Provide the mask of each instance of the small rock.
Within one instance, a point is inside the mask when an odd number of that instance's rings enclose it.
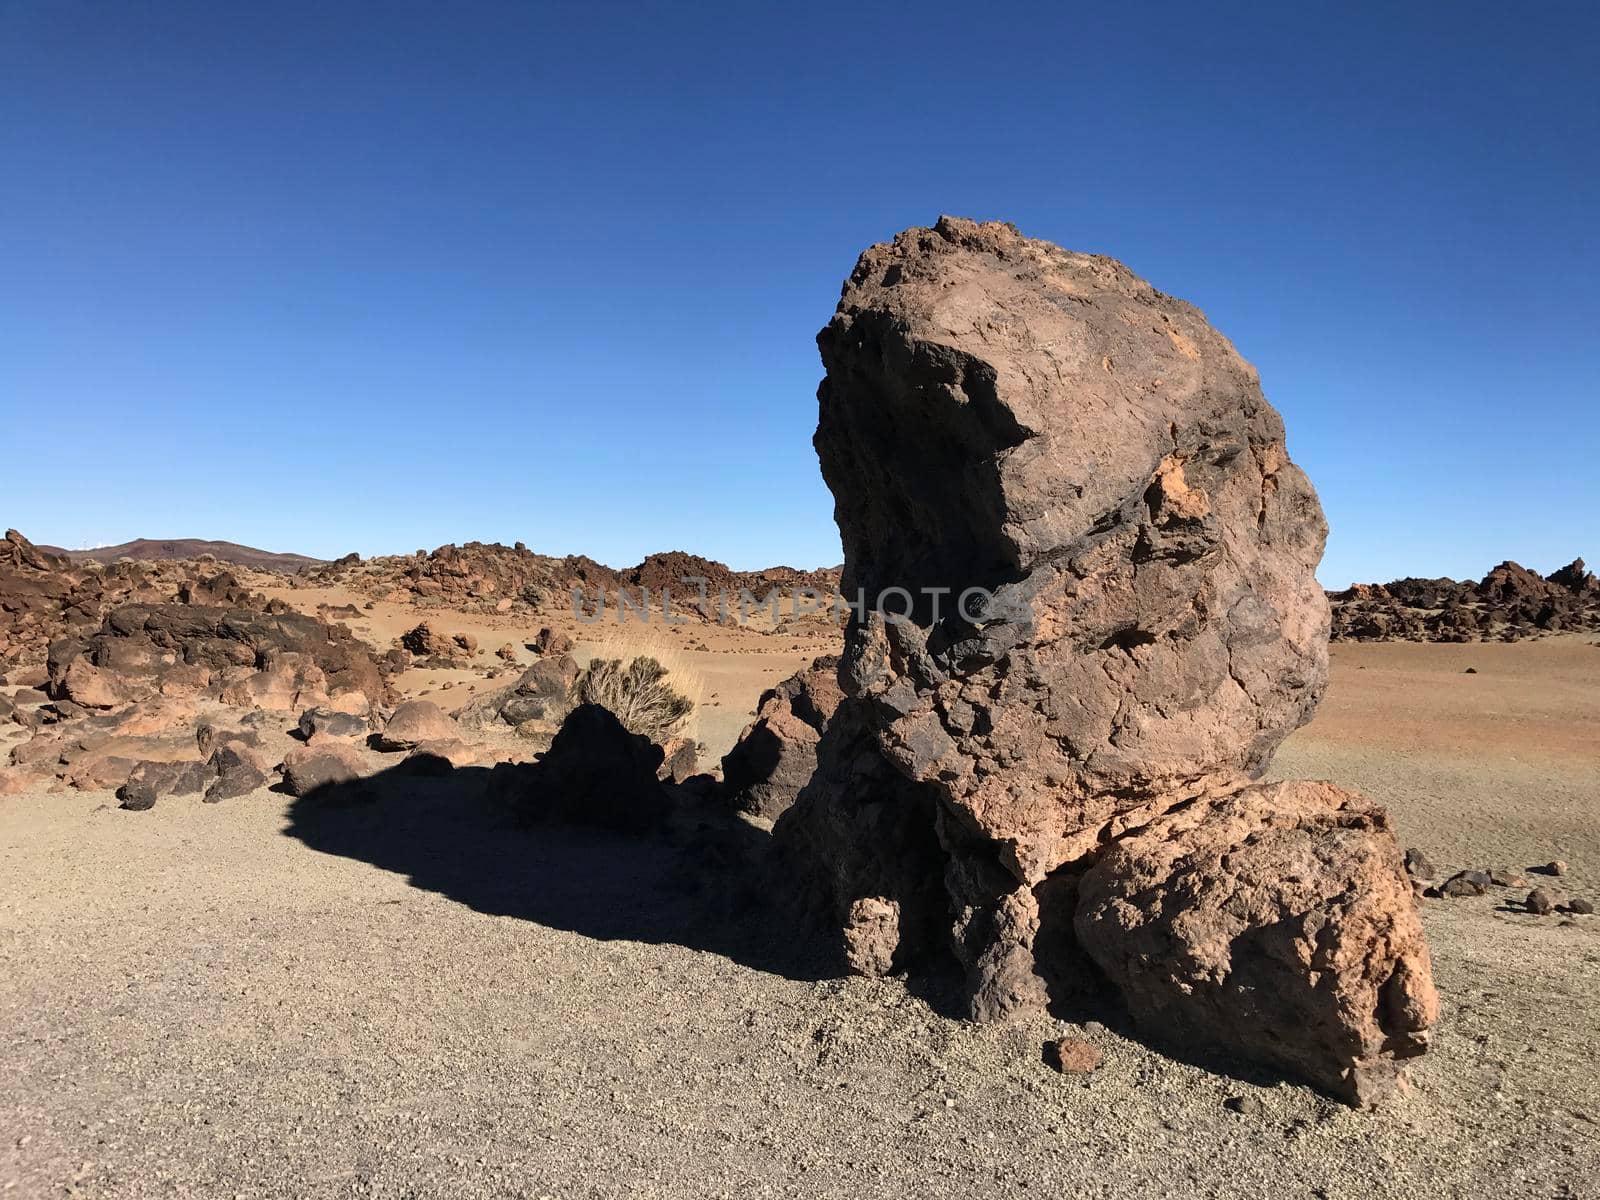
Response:
[[[1476,674],[1478,673],[1476,668],[1470,666],[1465,669],[1464,674]]]
[[[1553,860],[1544,867],[1544,872],[1550,875],[1559,877],[1568,874],[1569,870],[1568,864],[1563,860]]]
[[[1420,849],[1410,848],[1405,853],[1405,865],[1408,872],[1414,879],[1431,880],[1436,878],[1436,869],[1432,863]]]
[[[1529,911],[1539,915],[1547,915],[1566,904],[1566,897],[1560,893],[1546,888],[1536,888],[1529,892],[1525,902]]]
[[[1566,911],[1573,914],[1586,915],[1592,915],[1595,910],[1593,902],[1583,897],[1574,897],[1568,901]]]
[[[1510,888],[1518,888],[1527,886],[1526,878],[1519,873],[1501,869],[1496,869],[1489,872],[1491,882],[1496,886]]]
[[[1491,883],[1490,876],[1483,871],[1469,870],[1460,872],[1446,880],[1439,888],[1440,895],[1454,898],[1484,895]]]
[[[1063,1074],[1078,1075],[1090,1074],[1098,1068],[1102,1061],[1102,1052],[1090,1042],[1074,1037],[1065,1037],[1045,1044],[1044,1057],[1047,1063]]]
[[[1264,1111],[1264,1106],[1258,1098],[1246,1095],[1244,1096],[1230,1096],[1224,1100],[1223,1105],[1228,1110],[1241,1115],[1253,1117],[1260,1117]]]
[[[213,752],[207,764],[217,777],[202,797],[206,803],[215,803],[247,794],[267,784],[267,777],[261,765],[249,751],[240,744],[229,742],[221,745]]]
[[[324,707],[306,709],[299,718],[298,729],[308,739],[317,734],[348,738],[361,736],[368,731],[368,723],[360,717]]]

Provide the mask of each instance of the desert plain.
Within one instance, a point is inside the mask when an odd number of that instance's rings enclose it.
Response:
[[[1137,1039],[1113,1008],[1017,1023],[973,1024],[935,984],[843,976],[772,917],[757,888],[710,898],[685,877],[679,829],[646,838],[552,827],[508,828],[483,807],[464,772],[408,779],[376,805],[319,815],[272,787],[217,804],[171,795],[145,812],[123,811],[110,791],[39,788],[0,798],[1,1190],[13,1196],[857,1197],[862,1196],[1593,1197],[1600,1172],[1600,931],[1594,916],[1530,915],[1521,900],[1545,863],[1564,860],[1566,893],[1600,900],[1600,648],[1592,634],[1556,634],[1513,644],[1338,643],[1332,649],[1331,688],[1315,719],[1282,746],[1272,771],[1355,787],[1388,805],[1402,846],[1420,848],[1443,872],[1488,867],[1524,874],[1526,886],[1421,902],[1443,1009],[1430,1050],[1411,1067],[1412,1093],[1401,1103],[1359,1112],[1276,1074]],[[556,613],[581,662],[631,639],[665,655],[694,686],[703,763],[729,750],[764,690],[838,644],[836,632],[584,624]],[[534,631],[515,617],[432,606],[424,614],[438,631],[520,646]],[[401,696],[461,699],[488,686],[481,665],[408,669],[394,681]],[[382,648],[420,619],[408,599],[378,601],[348,621],[357,635]],[[1041,1046],[1069,1033],[1103,1051],[1091,1075],[1062,1075],[1045,1062]],[[338,587],[280,586],[261,589],[306,613],[366,600]],[[27,735],[9,726],[0,754]]]

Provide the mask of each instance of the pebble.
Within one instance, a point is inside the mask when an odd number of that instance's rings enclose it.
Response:
[[[1065,1037],[1045,1044],[1044,1056],[1047,1063],[1063,1074],[1076,1075],[1090,1074],[1100,1066],[1103,1058],[1102,1052],[1091,1043],[1080,1038]]]

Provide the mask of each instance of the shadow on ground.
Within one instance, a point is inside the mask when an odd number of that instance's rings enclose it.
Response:
[[[782,904],[783,879],[766,830],[685,789],[675,789],[670,818],[651,832],[614,833],[551,822],[528,825],[517,792],[523,778],[510,766],[452,768],[441,759],[414,759],[359,781],[326,785],[293,802],[284,833],[321,852],[351,858],[406,876],[411,885],[452,899],[480,912],[526,920],[593,938],[676,945],[719,955],[753,969],[805,982],[840,977],[840,955]],[[903,980],[907,989],[944,1017],[962,1021],[969,1013],[964,983],[954,962],[924,965]],[[1086,981],[1085,991],[1053,1006],[1054,1015],[1076,1022],[1097,1021],[1125,1037],[1140,1039],[1120,1002],[1099,981]],[[1157,1042],[1171,1057],[1253,1085],[1272,1085],[1282,1074],[1199,1046]]]
[[[359,860],[406,876],[412,886],[444,896],[481,912],[524,919],[598,939],[679,945],[724,956],[752,968],[798,980],[812,981],[838,976],[837,962],[818,939],[798,936],[772,895],[770,834],[705,801],[682,796],[662,829],[647,833],[612,833],[553,823],[527,825],[505,787],[506,771],[479,767],[452,768],[441,760],[410,761],[357,782],[325,785],[292,802],[284,833],[323,853]]]

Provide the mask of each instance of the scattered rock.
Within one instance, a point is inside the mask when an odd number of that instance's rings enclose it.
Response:
[[[284,784],[290,794],[297,797],[306,796],[317,788],[360,780],[365,774],[365,765],[355,745],[348,741],[334,740],[313,745],[295,746],[286,753],[282,767]]]
[[[1248,1095],[1236,1095],[1225,1098],[1222,1105],[1229,1111],[1247,1117],[1259,1117],[1264,1115],[1265,1107],[1258,1097]]]
[[[228,741],[219,745],[208,761],[207,766],[215,778],[204,794],[205,803],[215,803],[249,794],[268,783],[266,771],[252,752],[239,742]]]
[[[1537,915],[1547,915],[1563,907],[1567,901],[1565,895],[1558,891],[1541,887],[1533,889],[1528,893],[1525,903],[1528,910]]]
[[[162,761],[146,760],[138,763],[130,772],[126,781],[116,792],[122,808],[135,811],[148,810],[154,806],[158,798],[171,794],[175,795],[196,794],[204,791],[212,776],[212,771],[208,764],[198,760]]]
[[[361,717],[323,707],[306,709],[300,716],[297,727],[302,735],[309,740],[315,735],[323,735],[341,738],[352,738],[365,735],[369,728],[368,722]]]
[[[458,726],[436,704],[426,700],[412,700],[398,706],[383,729],[376,737],[377,748],[388,751],[407,751],[424,742],[451,739],[459,736]]]
[[[1090,1074],[1100,1066],[1103,1058],[1102,1052],[1090,1042],[1074,1037],[1065,1037],[1045,1044],[1045,1061],[1062,1074],[1079,1075]]]
[[[1445,897],[1456,898],[1485,895],[1492,881],[1488,873],[1477,870],[1464,870],[1450,877],[1438,889],[1439,894]]]
[[[1419,848],[1408,848],[1405,853],[1405,865],[1408,872],[1412,877],[1419,880],[1430,881],[1436,878],[1437,871],[1433,863]]]
[[[1569,871],[1569,865],[1563,860],[1553,860],[1544,866],[1541,873],[1547,874],[1552,876],[1559,877],[1567,875]]]
[[[1566,909],[1570,913],[1584,915],[1592,915],[1595,910],[1593,902],[1583,897],[1574,897],[1569,900]]]

